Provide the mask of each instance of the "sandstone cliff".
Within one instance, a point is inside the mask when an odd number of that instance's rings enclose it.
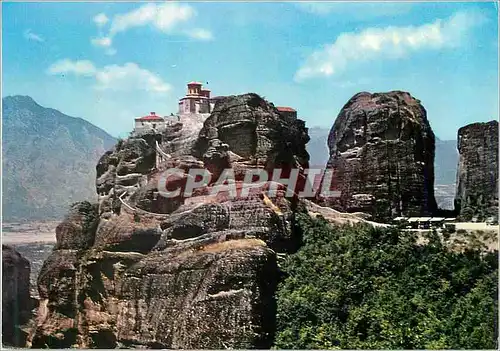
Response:
[[[25,332],[21,327],[28,321],[31,315],[31,309],[35,307],[30,296],[30,265],[27,259],[23,257],[13,248],[6,245],[2,245],[2,340],[4,345],[23,346],[27,336]]]
[[[394,91],[386,93],[358,93],[350,99],[340,112],[329,134],[328,142],[330,157],[326,168],[333,170],[334,175],[331,189],[341,191],[340,197],[324,199],[325,203],[339,210],[351,212],[359,211],[368,213],[378,220],[384,220],[396,215],[416,216],[430,214],[436,209],[433,186],[434,180],[434,161],[435,137],[427,119],[424,107],[407,92]]]
[[[457,174],[457,184],[455,204],[462,220],[470,220],[475,216],[479,220],[485,220],[490,216],[498,218],[498,121],[492,121],[485,123],[475,123],[459,128],[457,145],[459,153],[459,158]]]
[[[162,183],[162,170],[175,167],[185,170],[203,166],[215,175],[228,166],[234,170],[236,186],[240,187],[244,169],[255,168],[270,169],[277,166],[302,170],[307,167],[308,157],[305,147],[308,137],[303,121],[283,118],[272,104],[255,94],[226,97],[218,102],[211,116],[205,120],[199,116],[184,116],[161,134],[148,134],[132,137],[119,143],[102,157],[97,166],[97,182],[98,204],[83,203],[75,204],[65,220],[57,227],[57,246],[45,263],[38,278],[40,301],[36,323],[29,342],[32,347],[87,347],[214,348],[270,348],[273,339],[275,315],[274,293],[278,278],[277,254],[295,251],[300,244],[301,237],[294,224],[296,212],[308,210],[296,197],[285,197],[285,186],[277,185],[277,196],[271,199],[263,193],[269,183],[246,197],[231,198],[226,194],[210,195],[213,182],[196,190],[192,198],[161,196],[161,190],[170,186],[185,186],[187,176],[171,177]]]

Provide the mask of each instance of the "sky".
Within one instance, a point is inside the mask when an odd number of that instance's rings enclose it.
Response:
[[[134,118],[154,112],[163,116],[177,111],[178,101],[186,92],[186,83],[194,80],[206,83],[213,95],[230,95],[255,92],[278,106],[292,106],[309,127],[331,127],[344,104],[358,92],[408,91],[422,102],[436,137],[455,140],[458,128],[469,123],[497,119],[499,111],[498,60],[498,10],[495,3],[399,3],[395,2],[355,3],[242,3],[193,2],[133,3],[3,3],[2,7],[2,62],[3,68],[2,95],[29,95],[42,106],[54,108],[70,116],[81,117],[102,128],[114,136],[125,136],[132,130]]]

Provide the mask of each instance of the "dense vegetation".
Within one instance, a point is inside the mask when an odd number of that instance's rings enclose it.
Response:
[[[279,288],[277,300],[278,304],[276,347],[291,349],[440,349],[444,348],[461,349],[496,349],[498,294],[497,280],[498,268],[497,253],[486,253],[476,250],[454,252],[443,246],[437,234],[430,234],[425,245],[417,244],[417,235],[392,229],[384,229],[361,225],[337,227],[331,227],[322,219],[313,220],[305,216],[299,218],[299,225],[303,231],[304,245],[297,253],[288,257],[282,267],[286,275]]]

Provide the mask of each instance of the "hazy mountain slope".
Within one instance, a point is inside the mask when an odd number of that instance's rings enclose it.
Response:
[[[442,140],[436,139],[435,169],[435,184],[454,184],[456,181],[456,172],[458,163],[458,159],[457,140]]]
[[[457,140],[440,140],[436,138],[435,165],[435,197],[439,207],[445,209],[453,209],[454,205],[456,177],[458,161]]]
[[[329,158],[329,151],[327,145],[327,140],[330,129],[321,127],[313,127],[308,130],[310,140],[306,146],[308,152],[310,156],[310,160],[309,163],[311,167],[317,167],[324,168]]]
[[[56,110],[40,106],[29,96],[10,96],[3,98],[2,144],[3,150],[2,170],[3,174],[3,220],[57,218],[65,214],[70,204],[76,201],[95,198],[95,166],[100,156],[115,144],[115,139],[101,129],[82,119],[68,116]]]

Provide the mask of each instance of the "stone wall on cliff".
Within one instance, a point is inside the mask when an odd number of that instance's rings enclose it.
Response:
[[[330,157],[326,168],[333,171],[332,190],[340,191],[340,197],[323,199],[324,203],[338,210],[350,212],[364,212],[372,215],[374,219],[383,220],[402,215],[409,216],[431,215],[437,206],[434,196],[434,161],[435,137],[427,119],[426,111],[419,101],[406,92],[392,91],[387,93],[359,93],[352,97],[342,109],[334,123],[328,138]]]
[[[28,260],[20,255],[15,249],[7,245],[2,245],[2,339],[3,345],[20,346],[24,346],[27,334],[22,327],[31,317],[31,311],[35,306],[30,295],[30,265]]]
[[[489,217],[494,217],[498,218],[498,121],[494,120],[486,123],[476,123],[470,124],[459,129],[458,134],[457,146],[459,153],[459,159],[457,173],[457,183],[455,203],[457,209],[462,220],[468,221],[475,217],[481,221],[485,220]]]
[[[226,167],[234,169],[236,186],[241,188],[243,170],[251,168],[271,168],[278,165],[302,170],[307,167],[308,156],[305,147],[308,137],[303,121],[283,119],[273,105],[255,94],[222,98],[206,121],[181,120],[161,134],[147,134],[122,141],[102,157],[97,166],[97,182],[98,204],[80,203],[73,206],[65,220],[57,228],[57,247],[45,262],[38,279],[40,303],[34,328],[31,332],[28,345],[35,347],[96,347],[103,348],[128,347],[209,349],[238,348],[270,348],[273,339],[275,315],[274,291],[278,280],[277,253],[295,252],[302,239],[294,224],[297,212],[307,210],[301,201],[285,196],[286,187],[277,184],[277,196],[271,199],[265,195],[267,184],[245,196],[230,197],[227,193],[211,194],[212,183],[196,190],[191,198],[161,196],[162,187],[175,186],[185,187],[187,176],[172,177],[161,184],[162,170],[174,167],[185,170],[202,167],[217,175]],[[167,156],[157,165],[156,142]]]

